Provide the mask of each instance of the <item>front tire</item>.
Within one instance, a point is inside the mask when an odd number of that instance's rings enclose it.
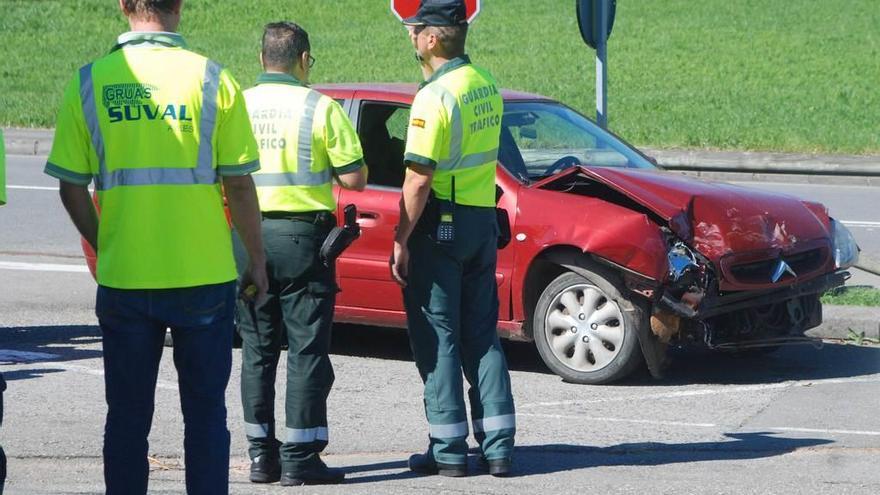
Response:
[[[646,325],[647,321],[642,311],[622,295],[622,284],[614,273],[600,267],[590,267],[574,272],[563,273],[549,283],[539,298],[533,317],[534,339],[540,355],[549,368],[568,382],[583,384],[605,384],[622,379],[632,373],[643,360],[638,340],[639,325]]]

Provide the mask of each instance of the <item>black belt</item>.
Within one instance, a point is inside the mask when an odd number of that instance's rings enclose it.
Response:
[[[270,211],[261,212],[263,219],[271,219],[275,220],[279,219],[300,221],[317,225],[336,225],[335,217],[330,211],[323,211],[300,212]]]

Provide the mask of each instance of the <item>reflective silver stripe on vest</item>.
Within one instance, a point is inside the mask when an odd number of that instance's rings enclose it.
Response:
[[[189,167],[172,168],[168,167],[133,168],[108,171],[103,137],[100,127],[94,93],[94,85],[92,77],[92,63],[80,68],[80,94],[84,116],[99,163],[99,171],[95,178],[97,190],[108,190],[119,186],[215,184],[218,176],[213,166],[213,148],[212,141],[217,115],[217,98],[221,68],[215,61],[207,60],[205,75],[202,88],[203,100],[199,121],[200,135],[198,158],[195,168]]]
[[[429,424],[429,434],[430,438],[443,439],[461,437],[466,437],[468,434],[468,425],[466,421],[460,423],[439,425],[435,424]]]
[[[245,422],[245,431],[247,436],[253,438],[267,438],[269,433],[269,425],[264,423],[265,424],[256,424]]]
[[[317,172],[312,172],[313,158],[312,148],[313,132],[317,106],[322,95],[318,91],[310,90],[306,97],[298,130],[297,163],[296,172],[276,172],[263,173],[259,172],[252,175],[256,187],[301,186],[316,186],[330,183],[332,178],[330,167]]]
[[[494,167],[497,160],[498,148],[488,151],[462,156],[457,162],[453,162],[450,160],[442,160],[438,165],[438,169],[451,170],[457,170],[476,167],[490,164]]]
[[[99,162],[99,172],[95,179],[97,189],[102,189],[102,179],[107,173],[105,158],[105,153],[103,137],[99,124],[95,98],[94,97],[94,86],[92,78],[92,64],[90,63],[80,68],[80,95],[82,107],[87,128],[90,135],[91,141]]]
[[[460,108],[457,99],[449,90],[437,83],[424,87],[433,93],[440,99],[448,114],[451,122],[449,158],[438,161],[437,170],[450,170],[455,169],[462,156],[463,126],[463,121]]]
[[[198,161],[195,174],[199,184],[208,184],[216,182],[216,172],[213,167],[213,145],[212,141],[218,112],[217,102],[220,74],[223,68],[212,60],[207,60],[202,90],[202,106],[199,118],[199,131],[200,137],[198,155]]]
[[[286,443],[306,443],[318,441],[328,441],[328,427],[315,427],[313,428],[300,429],[294,428],[286,428]]]
[[[480,419],[474,419],[473,424],[474,432],[484,432],[515,428],[515,414],[509,414],[507,415],[503,415],[487,417]]]

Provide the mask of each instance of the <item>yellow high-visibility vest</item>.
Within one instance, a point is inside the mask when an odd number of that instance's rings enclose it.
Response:
[[[455,200],[457,204],[485,207],[495,207],[495,177],[503,108],[503,100],[494,78],[486,70],[472,65],[467,55],[451,60],[438,69],[421,87],[413,103],[407,135],[405,161],[435,169],[432,188],[437,198],[447,200],[451,199],[452,177],[455,177]]]
[[[305,86],[292,75],[279,73],[264,73],[258,77],[257,86],[244,91],[254,133],[260,150],[261,170],[253,175],[262,211],[308,212],[317,211],[333,211],[337,208],[332,186],[332,176],[354,172],[364,166],[362,147],[356,131],[340,105],[333,99]]]
[[[109,54],[81,68],[66,88],[57,120],[55,140],[44,172],[61,180],[82,186],[94,182],[101,213],[99,224],[97,282],[104,286],[123,289],[153,289],[189,287],[228,282],[236,278],[229,226],[224,215],[219,176],[249,174],[259,168],[258,154],[240,87],[229,73],[215,62],[187,50],[183,37],[172,33],[131,33],[122,34],[116,47]]]

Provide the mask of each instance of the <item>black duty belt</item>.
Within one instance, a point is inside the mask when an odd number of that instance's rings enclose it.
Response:
[[[292,220],[319,225],[336,225],[335,217],[331,212],[327,211],[295,212],[275,211],[265,211],[261,213],[263,218],[276,220],[280,219],[287,220]]]

